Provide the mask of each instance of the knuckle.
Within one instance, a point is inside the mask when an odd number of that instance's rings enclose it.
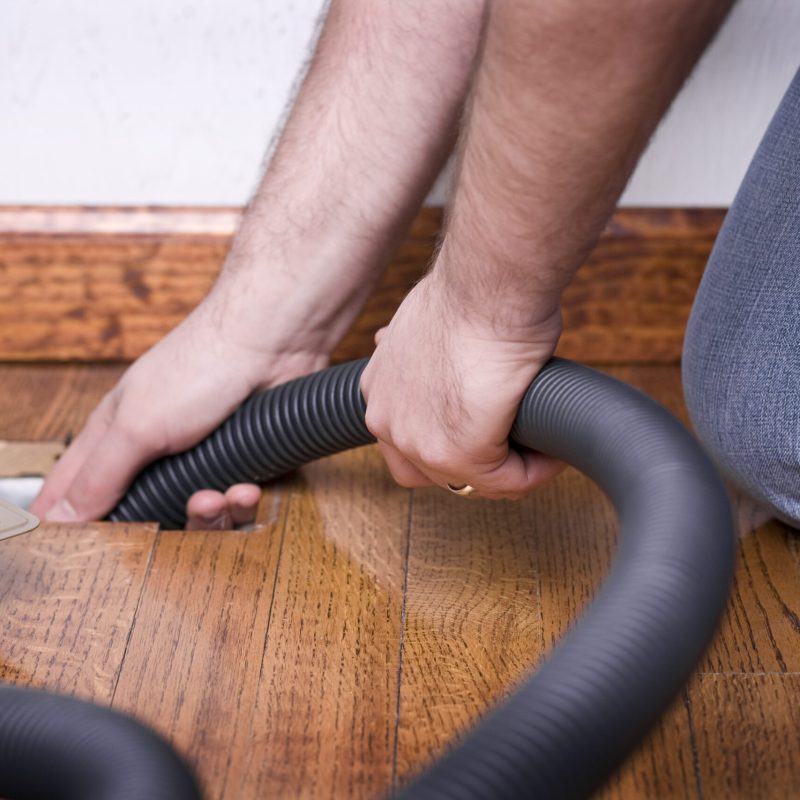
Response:
[[[374,365],[372,360],[369,361],[362,373],[359,383],[359,389],[366,403],[368,401],[371,387]]]
[[[89,416],[88,423],[105,427],[112,425],[117,415],[120,399],[118,390],[114,388],[106,394],[92,411]]]
[[[459,466],[458,461],[445,447],[427,444],[418,450],[418,460],[430,469],[439,472],[451,472],[455,470],[460,473],[465,471],[463,465]]]
[[[377,410],[373,410],[368,405],[365,415],[365,424],[369,432],[378,439],[383,440],[388,439],[388,426],[382,413]]]
[[[418,461],[416,454],[415,441],[406,433],[401,431],[395,432],[392,438],[392,446],[406,458],[410,461],[414,462]]]
[[[80,479],[72,486],[67,494],[67,498],[70,503],[78,514],[83,514],[91,503],[91,499],[106,494],[107,488],[104,484],[103,475],[92,472],[85,471],[80,475]]]
[[[122,437],[143,450],[154,453],[160,452],[163,447],[163,440],[160,423],[149,414],[145,413],[130,413],[121,408],[115,420],[115,426]]]
[[[395,482],[400,486],[404,488],[413,488],[416,486],[416,482],[410,475],[400,471],[392,471],[392,476]]]

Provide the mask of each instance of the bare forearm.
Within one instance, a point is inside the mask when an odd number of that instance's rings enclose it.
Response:
[[[491,5],[483,55],[470,103],[467,132],[462,141],[456,197],[437,270],[468,310],[525,326],[557,310],[562,290],[594,244],[651,133],[727,10],[729,0],[604,0],[588,3],[577,0],[497,0]]]
[[[389,248],[404,231],[453,144],[477,48],[483,16],[483,2],[456,0],[417,0],[401,3],[384,0],[333,0],[314,58],[262,183],[247,212],[226,266],[227,274],[248,274],[253,292],[266,284],[271,296],[284,295],[287,313],[300,313],[307,318],[307,326],[323,330],[335,341],[352,315],[341,310],[358,308],[380,272]]]

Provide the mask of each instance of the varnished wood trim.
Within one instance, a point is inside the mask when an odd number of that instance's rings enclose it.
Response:
[[[647,208],[628,208],[618,209],[602,235],[601,240],[640,239],[655,239],[679,241],[684,240],[711,240],[715,239],[727,209],[715,208],[669,208],[649,207]]]
[[[0,235],[114,235],[118,234],[159,235],[163,234],[229,236],[234,233],[242,216],[243,208],[236,206],[62,206],[0,205]],[[716,235],[724,210],[716,208],[652,208],[620,208],[603,234],[603,238],[626,238],[655,237],[677,239]],[[442,210],[437,207],[426,207],[420,211],[419,220],[437,227],[441,224]]]
[[[134,234],[139,235],[180,235],[231,236],[238,225],[243,209],[236,207],[191,207],[141,206],[119,207],[53,206],[0,206],[0,235],[66,236]]]
[[[0,361],[63,360],[124,361],[136,358],[182,319],[204,297],[220,267],[242,210],[234,208],[154,208],[4,207],[0,211]],[[696,287],[725,212],[718,209],[624,209],[617,212],[588,261],[565,293],[563,304],[565,327],[558,353],[579,360],[609,363],[638,362],[676,362],[680,357],[683,333]],[[427,266],[441,226],[442,209],[422,209],[376,292],[334,355],[337,361],[370,354],[375,330],[388,322],[397,306]]]

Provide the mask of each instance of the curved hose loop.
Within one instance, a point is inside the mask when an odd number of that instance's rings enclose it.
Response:
[[[714,468],[684,427],[661,406],[627,385],[582,366],[554,358],[541,371],[524,396],[512,433],[512,441],[567,461],[593,479],[609,495],[621,518],[620,545],[611,572],[590,608],[533,675],[446,756],[402,792],[401,797],[417,800],[569,798],[585,797],[603,783],[658,718],[683,685],[714,632],[727,599],[735,556],[734,526],[728,497]],[[170,527],[183,526],[185,502],[195,489],[210,487],[224,489],[233,481],[268,481],[314,459],[374,441],[364,423],[365,408],[358,382],[367,360],[341,365],[252,396],[206,440],[187,453],[165,458],[145,470],[110,517],[117,520],[155,519]]]
[[[732,577],[735,543],[732,515],[725,491],[713,467],[685,429],[663,408],[624,384],[568,361],[553,359],[545,366],[524,396],[512,433],[513,441],[566,460],[595,480],[615,504],[621,520],[620,548],[609,576],[590,609],[531,677],[455,748],[401,793],[401,797],[422,800],[556,798],[584,797],[603,783],[658,717],[683,684],[716,628]],[[146,469],[111,516],[112,520],[156,519],[168,526],[181,527],[185,502],[194,490],[210,486],[223,489],[235,481],[267,481],[311,460],[373,441],[365,426],[359,380],[365,360],[333,368],[253,396],[203,443],[183,454],[164,459]],[[186,765],[163,740],[127,716],[77,700],[24,689],[0,686],[0,796],[39,800],[196,800],[200,793]]]
[[[0,797],[16,800],[178,800],[200,800],[200,791],[189,768],[170,746],[150,730],[126,715],[70,697],[51,694],[43,691],[0,685]]]

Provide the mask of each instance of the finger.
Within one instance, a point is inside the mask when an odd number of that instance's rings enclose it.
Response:
[[[375,347],[379,345],[381,340],[385,334],[386,330],[387,330],[388,326],[384,326],[377,330],[374,336]]]
[[[186,506],[187,521],[185,526],[187,530],[205,530],[222,529],[222,523],[228,521],[230,528],[232,524],[228,501],[224,493],[208,489],[195,492],[188,500]]]
[[[114,507],[138,472],[158,454],[137,436],[126,432],[121,426],[116,425],[109,428],[99,442],[87,454],[64,495],[46,512],[45,519],[49,521],[87,521],[101,518]]]
[[[112,419],[113,405],[110,395],[107,395],[92,413],[84,426],[47,475],[43,486],[31,506],[31,513],[43,518],[56,502],[62,498],[85,462],[88,455],[104,437]]]
[[[563,462],[535,451],[510,449],[504,462],[492,470],[474,476],[466,482],[475,487],[477,493],[484,497],[492,499],[520,499],[528,494],[534,489],[559,474],[567,466]]]
[[[395,448],[385,442],[379,441],[378,444],[385,461],[393,477],[398,484],[407,488],[415,488],[433,485],[432,481]]]
[[[535,488],[551,480],[564,471],[568,465],[565,462],[550,456],[535,451],[527,450],[519,452],[525,464],[526,472],[528,476],[530,488]]]
[[[257,509],[261,496],[261,488],[254,484],[237,484],[232,486],[225,492],[225,496],[231,516],[234,525],[247,525],[255,521]]]

